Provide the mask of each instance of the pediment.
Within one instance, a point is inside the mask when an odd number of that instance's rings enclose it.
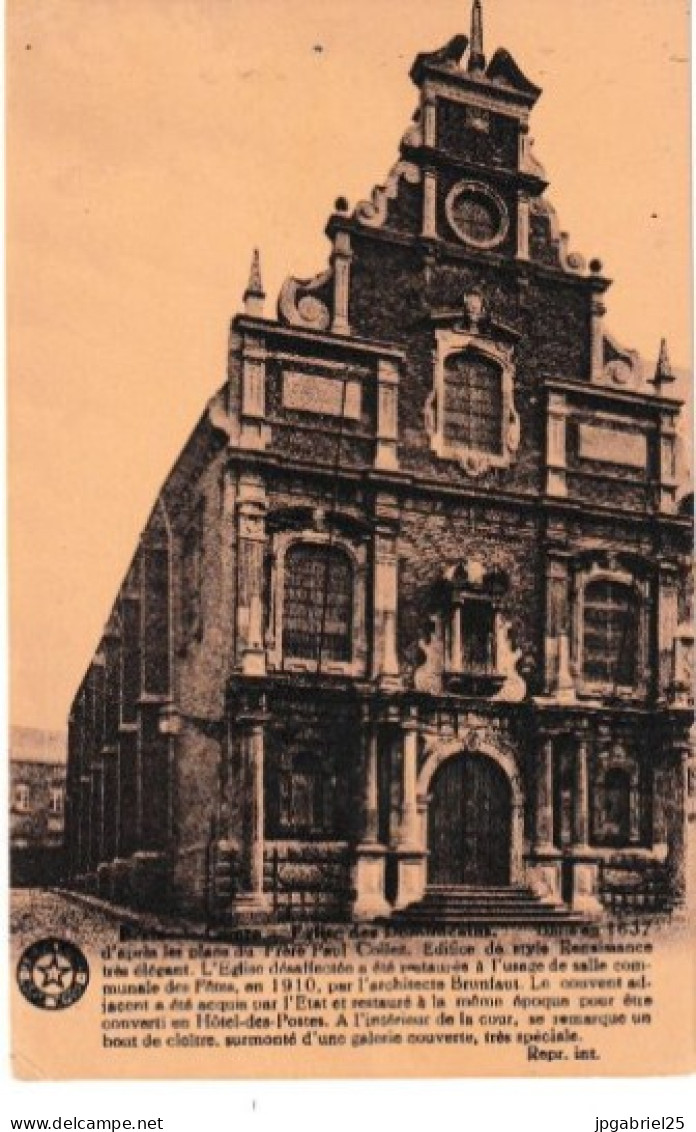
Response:
[[[494,342],[504,342],[514,346],[521,338],[520,333],[512,327],[502,321],[486,316],[477,321],[472,320],[466,309],[450,309],[432,311],[428,317],[428,321],[437,328],[450,329],[455,333],[468,334],[474,333],[478,336]]]

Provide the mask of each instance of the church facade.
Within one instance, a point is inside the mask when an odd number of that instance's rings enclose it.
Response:
[[[654,374],[606,331],[602,264],[572,252],[548,197],[546,172],[534,154],[529,121],[540,93],[505,49],[485,57],[480,0],[474,0],[471,32],[412,64],[417,106],[387,181],[353,209],[341,198],[325,229],[332,247],[327,267],[313,279],[287,279],[271,317],[255,254],[242,312],[231,321],[227,382],[211,399],[160,493],[70,714],[66,819],[69,883],[126,904],[173,909],[220,920],[479,916],[513,908],[584,915],[672,908],[683,898],[693,651],[689,579],[691,523],[679,494],[678,419],[666,346]]]

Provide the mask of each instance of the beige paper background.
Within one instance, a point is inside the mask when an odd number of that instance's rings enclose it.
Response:
[[[8,287],[12,720],[18,723],[60,728],[157,490],[207,399],[224,380],[227,322],[240,303],[252,246],[260,244],[271,303],[284,276],[320,271],[328,250],[321,230],[337,194],[360,200],[385,177],[416,101],[406,73],[417,51],[433,49],[469,24],[464,0],[351,0],[21,0],[10,0],[8,8]],[[532,121],[537,155],[549,169],[552,198],[574,249],[600,256],[616,284],[609,293],[608,325],[621,341],[654,360],[661,335],[668,335],[675,364],[690,365],[690,287],[687,11],[679,0],[485,0],[487,48],[505,45],[545,93]],[[115,1075],[230,1076],[230,1060],[169,1056],[166,1065],[122,1054],[117,1061],[81,1040],[95,1024],[97,995],[52,1020],[14,996],[17,1070],[28,1077]],[[689,939],[683,935],[665,942],[660,954],[661,1021],[640,1040],[608,1035],[603,1073],[684,1072],[694,1063],[693,964]],[[446,1075],[467,1072],[460,1051],[419,1052],[415,1063],[384,1049],[344,1063],[333,1052],[324,1061],[253,1051],[235,1062],[234,1076]],[[487,1072],[517,1072],[497,1050]]]
[[[549,1077],[678,1075],[693,1072],[696,1061],[696,984],[692,933],[663,927],[650,937],[655,947],[650,976],[654,1001],[652,1025],[585,1030],[582,1045],[596,1045],[601,1061],[527,1062],[519,1045],[361,1047],[357,1048],[304,1047],[299,1040],[296,1047],[110,1050],[101,1049],[101,988],[99,952],[85,940],[81,940],[91,966],[90,985],[84,997],[67,1011],[51,1012],[32,1007],[12,988],[13,1074],[29,1081],[100,1078],[147,1079],[158,1078],[195,1079],[218,1078],[411,1078],[544,1076]],[[36,940],[28,923],[15,941],[12,957],[17,961],[23,945]],[[623,938],[624,943],[647,939],[641,933]],[[520,932],[504,938],[535,938]],[[558,986],[552,982],[551,993],[558,993]],[[224,1032],[214,1031],[224,1043]],[[569,1049],[566,1045],[546,1049]],[[480,1027],[474,1031],[483,1039]]]

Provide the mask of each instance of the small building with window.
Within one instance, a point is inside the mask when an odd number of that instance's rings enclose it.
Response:
[[[57,883],[63,874],[63,853],[67,738],[66,733],[13,725],[9,734],[10,880],[13,886],[43,885]]]
[[[655,369],[617,342],[605,326],[607,279],[600,262],[571,251],[548,194],[548,178],[532,147],[529,123],[541,92],[504,49],[485,55],[480,0],[474,0],[471,33],[416,59],[411,69],[417,103],[386,181],[353,208],[341,197],[327,223],[329,262],[314,279],[287,279],[270,314],[255,253],[242,312],[232,319],[226,381],[210,400],[161,491],[70,711],[67,816],[70,883],[143,907],[165,906],[233,922],[255,917],[446,919],[514,906],[527,917],[671,908],[683,897],[693,661],[690,509],[681,501],[680,411],[665,343]]]

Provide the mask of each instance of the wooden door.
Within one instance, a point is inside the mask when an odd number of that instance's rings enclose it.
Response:
[[[511,794],[509,782],[503,770],[491,759],[481,756],[459,755],[446,762],[433,778],[428,824],[428,841],[429,855],[428,882],[433,885],[507,885],[510,880],[511,820]]]

